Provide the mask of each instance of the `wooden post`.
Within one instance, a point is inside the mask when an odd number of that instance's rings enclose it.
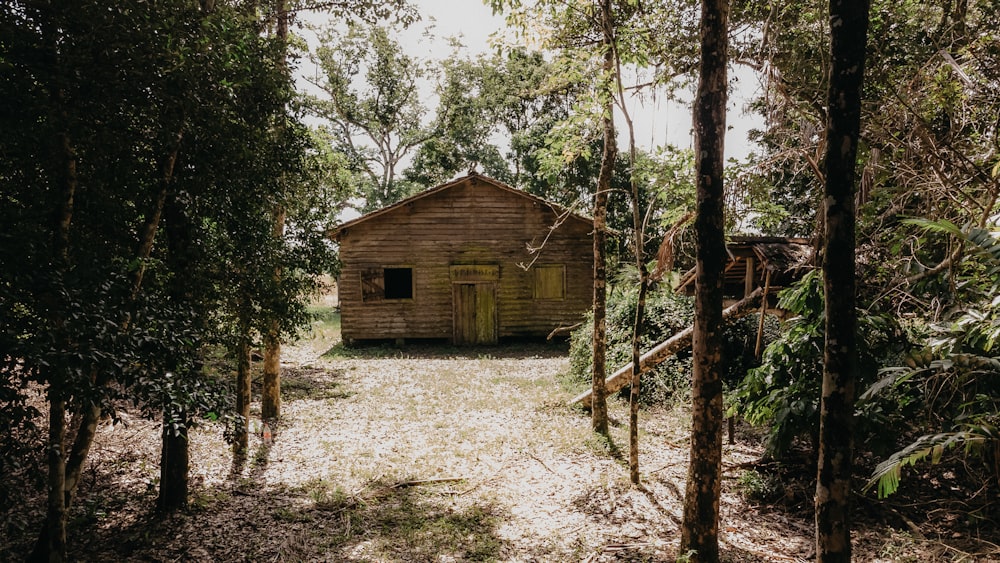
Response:
[[[764,289],[762,296],[759,322],[755,350],[755,357],[759,360],[762,354],[762,342],[765,318],[768,304],[768,296],[771,280],[771,270],[767,270]]]

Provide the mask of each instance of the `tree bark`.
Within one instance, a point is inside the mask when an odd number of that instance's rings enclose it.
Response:
[[[273,425],[280,416],[280,384],[281,375],[280,368],[281,346],[280,336],[276,327],[272,326],[265,338],[262,373],[261,419]],[[276,325],[277,321],[271,321],[271,325]]]
[[[237,354],[236,405],[236,412],[241,419],[235,432],[234,451],[238,459],[247,455],[249,441],[248,437],[249,433],[251,394],[251,373],[249,325],[245,322],[241,324]]]
[[[157,503],[157,513],[164,515],[187,507],[189,479],[189,466],[188,413],[184,406],[177,408],[167,396],[162,409],[160,479]],[[173,193],[166,201],[165,213],[166,219],[167,259],[171,271],[178,272],[193,271],[193,226],[187,210]],[[169,289],[172,299],[179,303],[197,304],[196,287],[180,275],[172,279]],[[197,369],[192,368],[190,363],[177,358],[168,365],[169,370],[178,381],[197,375]],[[164,194],[172,178],[171,174],[164,176]],[[194,356],[198,353],[194,347],[185,350]],[[176,163],[176,149],[169,161]]]
[[[831,73],[828,97],[828,114],[826,135],[824,216],[825,220],[823,263],[825,299],[825,325],[824,366],[820,417],[819,452],[815,505],[817,561],[826,563],[851,561],[850,516],[851,479],[853,448],[853,419],[857,358],[856,347],[855,206],[857,145],[860,133],[861,100],[867,36],[869,5],[868,0],[830,0],[831,41]]]
[[[52,309],[51,325],[56,342],[64,349],[70,349],[70,340],[65,323],[64,311],[67,305],[56,284],[61,284],[65,273],[69,267],[69,240],[78,182],[77,169],[77,155],[68,130],[68,117],[64,109],[64,93],[57,85],[52,93],[53,117],[64,128],[56,135],[53,162],[57,163],[53,176],[60,191],[60,197],[53,218],[51,248],[53,264],[53,285],[42,298]],[[47,396],[49,407],[47,501],[46,518],[30,558],[33,561],[62,561],[66,559],[66,539],[67,499],[65,491],[66,479],[66,394],[67,381],[61,367],[49,368]],[[54,36],[51,56],[54,63],[58,61],[57,40]]]
[[[281,374],[280,369],[281,347],[281,336],[278,320],[271,319],[264,341],[263,377],[261,403],[261,419],[270,424],[272,429],[280,416],[280,396]],[[279,205],[274,212],[273,236],[280,239],[284,235],[285,209]],[[282,274],[281,267],[277,266],[274,275],[276,283],[280,283]]]
[[[594,227],[593,248],[594,260],[593,313],[594,317],[592,346],[593,350],[592,395],[592,429],[605,436],[609,435],[607,396],[605,388],[606,368],[606,273],[607,205],[617,152],[610,82],[614,68],[614,31],[611,19],[611,0],[601,0],[603,38],[601,46],[604,50],[602,69],[605,100],[602,106],[604,114],[602,118],[604,147],[594,201]]]
[[[719,503],[721,488],[721,453],[723,429],[722,347],[724,266],[726,262],[724,231],[724,142],[726,125],[728,24],[728,0],[703,0],[701,16],[701,55],[699,84],[695,102],[694,120],[696,165],[697,211],[695,226],[697,240],[696,251],[695,317],[693,338],[692,425],[690,456],[684,505],[680,553],[692,553],[691,561],[718,562]]]
[[[40,561],[58,562],[66,559],[66,521],[67,509],[65,497],[65,458],[64,453],[66,402],[61,398],[59,389],[53,389],[51,382],[48,395],[49,409],[48,454],[47,505],[46,520],[29,561]]]
[[[263,420],[274,428],[280,415],[280,377],[281,338],[278,320],[271,320],[264,336],[264,354],[262,379],[261,416]],[[290,14],[287,0],[277,0],[276,5],[277,16],[276,37],[282,46],[281,68],[287,73],[288,30]],[[281,203],[275,205],[273,212],[273,236],[280,240],[284,235],[286,211]],[[275,282],[280,284],[282,273],[281,266],[276,266],[274,274]]]
[[[187,508],[189,477],[188,416],[186,410],[182,409],[171,415],[165,408],[162,430],[161,457],[160,462],[160,485],[157,503],[157,511],[163,514]]]
[[[642,328],[644,321],[648,280],[648,273],[645,265],[642,247],[643,240],[638,208],[639,206],[637,190],[633,188],[634,209],[636,259],[639,272],[639,285],[637,303],[632,332],[632,355],[630,385],[629,445],[629,464],[630,482],[634,485],[640,485],[638,430],[638,421],[641,367],[641,342]]]

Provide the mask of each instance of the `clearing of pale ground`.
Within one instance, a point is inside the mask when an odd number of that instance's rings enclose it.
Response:
[[[218,423],[207,423],[191,433],[191,511],[159,521],[150,514],[156,495],[159,432],[156,423],[139,420],[102,428],[75,512],[70,541],[76,559],[90,561],[328,561],[332,562],[565,561],[674,561],[677,553],[688,448],[688,424],[683,409],[643,411],[640,418],[642,488],[628,484],[626,404],[612,400],[613,438],[611,445],[590,433],[588,414],[564,404],[581,389],[562,380],[569,365],[564,345],[528,344],[470,350],[442,347],[370,348],[324,357],[329,338],[315,334],[284,350],[282,419],[269,444],[263,442],[258,417],[250,426],[255,431],[246,463],[235,464]],[[751,504],[738,492],[737,479],[761,456],[758,440],[748,438],[725,446],[721,541],[724,561],[807,561],[814,558],[809,490],[803,485],[785,484],[785,498],[768,506]],[[924,562],[944,554],[892,532],[858,540],[859,561],[906,561],[919,551]]]

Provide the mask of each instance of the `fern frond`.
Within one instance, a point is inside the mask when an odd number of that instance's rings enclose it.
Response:
[[[886,460],[878,464],[875,470],[863,489],[866,493],[877,485],[879,499],[885,498],[898,490],[903,467],[908,465],[912,466],[929,457],[932,464],[938,464],[945,451],[959,445],[964,445],[967,449],[973,445],[983,443],[990,438],[990,434],[981,432],[979,428],[971,428],[961,431],[922,436],[913,443],[901,450],[893,454]]]
[[[966,236],[962,229],[953,223],[947,220],[932,220],[920,218],[909,218],[902,220],[902,223],[912,225],[923,228],[923,229],[940,233],[953,235],[958,237],[965,238]]]
[[[910,379],[923,369],[916,369],[909,367],[890,367],[879,370],[879,373],[882,377],[866,389],[859,397],[859,401],[866,401],[871,399],[887,388],[894,387]]]
[[[996,225],[982,227],[970,224],[962,228],[947,220],[931,220],[919,218],[904,219],[902,223],[914,225],[929,231],[951,235],[971,243],[973,252],[991,259],[995,263],[1000,263],[1000,238],[996,230]]]

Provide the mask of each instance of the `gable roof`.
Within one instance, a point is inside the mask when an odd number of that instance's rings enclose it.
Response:
[[[468,175],[423,191],[400,201],[396,203],[346,222],[330,232],[329,236],[334,240],[338,240],[342,232],[350,228],[381,216],[419,200],[448,190],[472,180],[477,180],[501,190],[506,191],[541,205],[547,206],[558,216],[565,215],[570,218],[592,225],[593,220],[582,215],[575,213],[560,205],[511,186],[473,171]]]

